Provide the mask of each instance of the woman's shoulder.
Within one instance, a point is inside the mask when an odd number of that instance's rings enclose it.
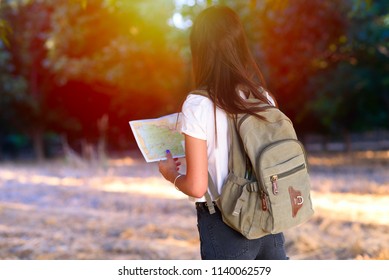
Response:
[[[183,105],[184,107],[193,106],[212,106],[213,104],[212,102],[207,96],[194,93],[193,94],[192,92],[188,94],[185,100]]]

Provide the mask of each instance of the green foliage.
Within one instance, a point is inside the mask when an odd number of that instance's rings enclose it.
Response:
[[[255,55],[268,83],[268,88],[274,93],[282,108],[294,121],[299,131],[334,133],[381,128],[389,128],[389,60],[389,1],[347,0],[324,1],[320,0],[208,1],[196,1],[177,6],[174,0],[150,0],[138,1],[116,0],[8,0],[0,4],[0,134],[7,134],[12,132],[30,134],[37,128],[44,132],[53,131],[70,135],[69,139],[85,138],[94,142],[100,136],[96,123],[106,113],[109,118],[109,142],[125,148],[129,132],[128,121],[132,119],[151,117],[177,111],[186,93],[191,87],[190,55],[188,41],[189,28],[178,28],[171,23],[174,15],[188,23],[204,8],[212,4],[225,4],[237,11],[242,19]]]
[[[33,100],[27,96],[27,82],[22,76],[14,75],[12,72],[13,67],[10,60],[11,58],[10,54],[0,42],[0,134],[8,133],[13,131],[17,131],[21,129],[17,120],[21,116],[18,116],[18,111],[16,108],[21,108],[29,107],[33,104]]]
[[[184,59],[180,54],[182,43],[182,33],[167,23],[175,8],[173,1],[149,1],[64,0],[52,1],[46,0],[32,1],[10,1],[0,7],[0,13],[13,32],[7,35],[13,75],[20,75],[25,80],[25,100],[19,100],[17,105],[7,107],[7,114],[20,115],[15,121],[20,123],[19,130],[28,130],[29,128],[42,127],[43,131],[53,130],[70,134],[77,138],[86,138],[95,142],[99,134],[96,123],[105,114],[109,115],[111,129],[115,134],[120,130],[122,135],[128,133],[128,123],[130,119],[159,115],[178,110],[182,95],[187,87],[183,82],[188,80],[188,74]]]
[[[11,45],[9,43],[8,36],[12,31],[7,21],[1,18],[0,19],[0,41],[1,41],[7,46]]]
[[[389,52],[389,30],[385,19],[388,15],[389,5],[386,1],[378,1],[361,4],[361,1],[357,1],[347,8],[348,22],[345,39],[339,44],[334,46],[327,60],[327,66],[316,73],[310,80],[309,88],[314,93],[314,97],[309,104],[311,105],[311,114],[321,116],[320,121],[330,132],[349,131],[360,131],[379,128],[389,128],[389,94],[388,90]]]
[[[388,60],[389,56],[389,22],[388,17],[389,5],[388,1],[349,0],[323,1],[319,0],[239,1],[217,1],[228,5],[238,12],[243,20],[260,67],[265,73],[269,87],[278,100],[281,107],[294,121],[298,130],[306,132],[339,133],[345,131],[358,131],[379,128],[389,128]]]
[[[31,128],[44,125],[45,117],[51,112],[45,111],[45,101],[48,89],[50,85],[50,75],[42,65],[45,59],[46,51],[43,44],[48,32],[49,7],[45,5],[44,1],[28,1],[24,2],[18,1],[10,1],[6,4],[2,5],[2,14],[12,32],[8,33],[9,47],[1,51],[9,54],[8,61],[8,74],[15,77],[19,80],[23,81],[23,87],[15,87],[13,80],[5,81],[4,88],[17,88],[10,91],[5,90],[15,105],[5,109],[17,117],[13,118],[12,124],[24,132],[29,133]]]

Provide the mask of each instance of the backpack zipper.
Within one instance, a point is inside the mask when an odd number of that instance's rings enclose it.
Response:
[[[301,170],[305,169],[305,163],[302,164],[290,170],[277,174],[270,176],[270,180],[272,185],[272,191],[274,195],[277,195],[278,193],[278,186],[277,182],[279,178],[280,179],[286,177],[295,173]]]
[[[267,211],[268,210],[267,206],[266,197],[266,193],[262,191],[261,190],[261,195],[262,209],[263,211]]]

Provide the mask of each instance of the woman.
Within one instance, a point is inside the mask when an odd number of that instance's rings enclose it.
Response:
[[[249,107],[245,102],[249,95],[255,97],[258,101],[274,105],[274,101],[263,89],[262,76],[249,50],[242,25],[236,13],[228,7],[220,6],[213,6],[201,12],[196,19],[191,30],[190,39],[194,75],[196,88],[208,90],[209,98],[199,95],[189,94],[182,107],[183,118],[182,131],[185,137],[185,147],[187,171],[185,175],[179,173],[179,164],[167,150],[167,160],[159,162],[159,169],[162,175],[178,189],[189,196],[195,198],[201,247],[201,259],[287,259],[284,248],[284,238],[282,233],[274,235],[268,235],[258,239],[250,240],[223,223],[219,209],[212,216],[206,207],[204,195],[207,191],[208,185],[208,171],[220,195],[223,182],[228,174],[228,135],[227,115],[242,113],[256,114],[260,110],[259,106]]]

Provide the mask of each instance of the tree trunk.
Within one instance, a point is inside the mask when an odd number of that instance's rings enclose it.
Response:
[[[38,162],[42,162],[45,158],[44,151],[43,131],[44,130],[37,128],[32,131],[32,136],[34,152],[36,159]]]
[[[100,163],[101,166],[105,167],[107,162],[106,147],[106,135],[108,130],[109,124],[109,118],[107,114],[105,114],[97,121],[97,125],[99,132],[99,138],[98,142],[97,149],[98,156]]]
[[[350,153],[352,149],[352,146],[350,134],[347,130],[345,130],[343,131],[344,147],[344,151],[348,153]]]
[[[2,136],[0,133],[0,161],[2,161],[3,157],[3,149],[2,151],[3,147]]]

